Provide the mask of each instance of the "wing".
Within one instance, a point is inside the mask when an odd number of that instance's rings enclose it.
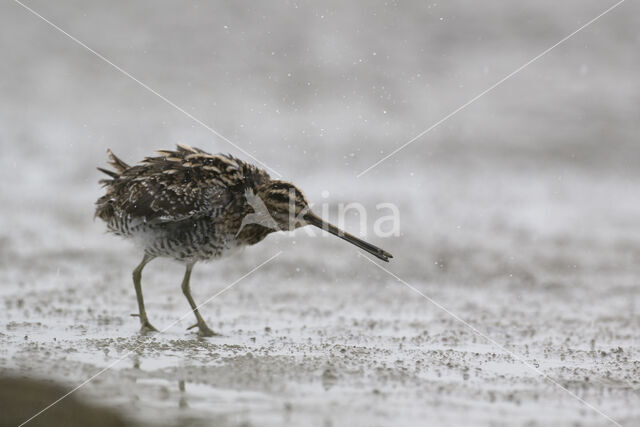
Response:
[[[215,184],[204,187],[203,183],[186,177],[186,174],[178,172],[167,176],[145,176],[136,178],[125,184],[127,196],[116,203],[116,209],[134,218],[143,218],[148,221],[179,221],[191,217],[206,216],[217,216],[232,201],[232,193],[227,187]]]
[[[242,188],[252,184],[256,180],[261,181],[270,179],[266,172],[230,156],[209,154],[201,150],[185,146],[179,146],[176,151],[162,150],[159,157],[149,157],[139,164],[125,169],[116,177],[102,181],[107,188],[107,194],[98,201],[97,215],[104,219],[102,212],[150,221],[180,221],[187,218],[209,215],[217,215],[229,205],[238,194],[243,195]]]

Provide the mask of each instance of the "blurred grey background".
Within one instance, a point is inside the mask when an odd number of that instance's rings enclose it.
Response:
[[[636,279],[640,263],[640,139],[640,4],[634,0],[626,2],[361,178],[357,174],[609,7],[608,1],[353,1],[232,1],[160,1],[106,2],[30,0],[24,3],[306,190],[311,202],[336,204],[358,201],[370,208],[368,238],[396,255],[389,268],[496,338],[508,341],[512,330],[550,332],[526,342],[533,358],[556,353],[571,339],[577,350],[606,337],[603,351],[619,345],[631,359],[639,354],[637,330],[639,299]],[[44,298],[43,289],[104,293],[103,315],[121,315],[133,334],[134,323],[125,316],[135,303],[128,279],[138,254],[126,244],[104,234],[103,223],[92,222],[93,204],[101,193],[95,167],[105,165],[107,147],[131,164],[159,149],[181,143],[249,158],[17,4],[9,0],[0,4],[0,283],[7,298],[32,294],[32,303]],[[389,336],[425,327],[435,334],[425,315],[446,316],[393,281],[388,275],[356,257],[352,248],[331,239],[312,239],[297,231],[295,236],[275,235],[237,259],[202,267],[200,292],[211,293],[279,250],[289,248],[269,271],[264,298],[283,292],[304,308],[313,301],[331,312],[334,300],[313,300],[314,292],[348,292],[336,316],[356,316],[364,299],[367,310],[363,317],[405,319]],[[637,373],[601,359],[587,375],[614,374],[585,393],[625,420],[637,419],[637,392],[627,388]],[[401,235],[383,240],[371,235],[376,203],[394,202],[401,211]],[[553,421],[582,421],[573,404],[545,388],[549,402],[562,401]],[[160,298],[177,288],[180,268],[159,265],[152,268],[171,272]],[[457,420],[459,406],[444,400],[445,418]],[[18,329],[6,348],[20,349],[23,331]],[[115,282],[126,296],[112,302]],[[523,397],[535,420],[537,402]],[[243,300],[231,296],[236,312],[244,310]],[[601,391],[612,380],[620,394]],[[488,397],[484,382],[477,388],[481,400]],[[23,318],[14,305],[7,319]],[[258,311],[252,321],[261,326],[265,320]],[[178,311],[164,306],[166,319]],[[347,227],[357,232],[357,216]],[[69,315],[58,315],[63,326]]]
[[[335,171],[348,176],[363,169],[586,22],[613,2],[598,1],[542,1],[507,4],[501,1],[395,2],[172,2],[168,1],[102,2],[29,2],[29,6],[288,177],[299,178],[301,171]],[[627,2],[420,140],[375,172],[389,177],[407,169],[426,170],[443,162],[481,165],[491,158],[503,167],[516,166],[536,169],[550,163],[601,170],[631,170],[638,161],[637,122],[640,107],[638,69],[638,4]],[[182,141],[216,152],[234,149],[13,2],[2,3],[2,111],[2,142],[13,156],[39,153],[49,160],[72,156],[78,160],[74,178],[85,178],[108,145],[128,159],[138,159],[155,149]]]

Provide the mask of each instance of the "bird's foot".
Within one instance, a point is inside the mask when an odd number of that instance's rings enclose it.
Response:
[[[141,323],[141,327],[140,332],[143,333],[158,332],[158,329],[157,329],[152,325],[148,321]]]
[[[141,321],[141,325],[140,332],[144,334],[151,332],[158,332],[158,330],[152,325],[150,323],[146,317],[147,316],[141,316],[138,314],[133,314],[130,316],[135,317],[140,317]]]
[[[208,327],[204,321],[195,324],[187,328],[187,330],[193,329],[193,328],[197,327],[199,328],[198,335],[201,337],[207,337],[220,336],[222,335],[213,331]]]

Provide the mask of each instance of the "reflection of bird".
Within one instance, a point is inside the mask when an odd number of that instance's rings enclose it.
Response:
[[[132,273],[139,307],[139,316],[143,331],[156,330],[149,322],[145,311],[141,287],[141,272],[145,265],[155,257],[170,257],[185,263],[186,269],[182,289],[196,317],[199,334],[205,336],[214,335],[201,316],[191,295],[189,282],[192,269],[196,262],[221,257],[242,246],[256,244],[275,230],[291,230],[309,224],[319,227],[350,242],[385,261],[392,257],[389,253],[357,238],[324,221],[312,212],[303,193],[293,184],[278,180],[272,180],[264,170],[228,155],[211,155],[199,149],[180,144],[175,151],[161,150],[158,157],[147,157],[136,166],[129,166],[109,151],[110,164],[116,171],[97,168],[111,177],[100,181],[106,188],[106,194],[96,202],[96,215],[106,222],[108,230],[114,234],[130,238],[144,251],[143,259]]]

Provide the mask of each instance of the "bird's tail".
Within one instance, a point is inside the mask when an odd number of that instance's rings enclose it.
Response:
[[[107,149],[107,153],[109,158],[109,164],[119,172],[121,173],[130,168],[130,166],[119,158],[109,149]]]
[[[122,160],[115,155],[110,149],[107,149],[107,152],[109,160],[108,164],[113,167],[117,171],[113,171],[99,167],[97,169],[115,179],[119,177],[121,173],[130,168],[130,166]],[[110,180],[102,180],[100,182],[104,184]]]

